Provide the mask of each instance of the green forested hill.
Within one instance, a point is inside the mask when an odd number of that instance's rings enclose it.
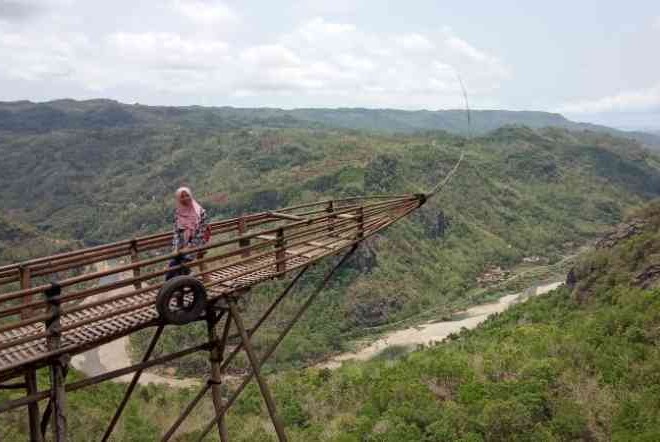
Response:
[[[30,225],[22,223],[7,217],[2,212],[0,215],[0,262],[9,262],[22,261],[34,257],[56,252],[56,251],[72,247],[77,244],[69,239],[55,238],[46,235]]]
[[[660,195],[660,160],[633,140],[601,132],[555,128],[503,127],[468,139],[442,131],[366,131],[334,128],[311,121],[329,118],[313,110],[308,120],[273,110],[132,107],[106,101],[80,102],[62,101],[44,105],[21,103],[0,105],[0,207],[0,260],[9,261],[78,243],[96,244],[170,227],[173,191],[181,184],[191,185],[214,219],[333,196],[424,191],[432,187],[449,171],[464,149],[466,159],[449,187],[413,216],[371,240],[284,341],[270,370],[299,365],[343,349],[351,338],[372,328],[432,313],[435,317],[483,299],[487,291],[473,290],[479,276],[493,264],[510,270],[532,255],[552,264],[622,220],[626,211]],[[577,294],[565,291],[518,308],[449,346],[414,354],[401,361],[347,367],[333,374],[295,371],[283,377],[276,388],[288,424],[298,441],[322,441],[487,440],[569,440],[606,440],[617,433],[623,441],[635,428],[654,436],[653,394],[627,376],[623,366],[650,385],[656,385],[655,319],[643,316],[658,309],[643,289],[628,290],[625,271],[609,279],[616,263],[637,259],[650,239],[642,235],[630,245],[623,242],[617,259],[602,251],[573,272]],[[122,433],[152,441],[171,417],[170,406],[182,406],[192,391],[174,396],[163,388],[143,388],[128,412]],[[110,383],[98,388],[99,395],[71,397],[81,437],[100,433],[122,391]],[[261,421],[263,412],[252,390],[238,409],[239,418],[231,421],[247,441],[269,440]],[[301,293],[285,304],[256,344],[262,348],[317,280],[326,263],[317,268],[303,281]],[[204,334],[204,328],[191,326],[168,331],[156,353],[177,349]],[[259,312],[283,282],[278,281],[252,292],[248,314]],[[178,364],[179,374],[196,375],[206,371],[206,360],[200,356]],[[132,339],[137,350],[144,346],[145,333]],[[347,109],[347,119],[367,121],[353,114]],[[2,441],[17,436],[0,432]],[[0,430],[18,428],[14,421]]]
[[[597,244],[596,248],[580,258],[568,278],[568,286],[514,307],[476,329],[453,337],[449,342],[393,359],[383,358],[367,363],[351,363],[334,372],[312,370],[288,373],[280,378],[275,390],[295,441],[390,442],[499,441],[660,441],[660,281],[660,202],[632,214],[626,224]],[[255,417],[265,417],[264,407],[255,408],[234,419],[244,424],[241,441],[271,441]],[[252,397],[244,397],[242,404],[249,407]],[[256,398],[256,388],[250,392]]]
[[[224,117],[201,124],[186,120],[188,112],[177,108],[150,108],[150,114],[163,114],[158,124],[124,118],[126,124],[108,124],[102,110],[109,106],[120,113],[127,107],[102,101],[89,103],[59,102],[48,106],[65,113],[78,105],[78,118],[95,120],[96,127],[81,126],[55,130],[0,131],[0,153],[4,165],[0,180],[0,202],[13,221],[33,225],[41,235],[83,241],[88,244],[111,241],[170,226],[173,190],[183,183],[193,187],[212,217],[216,218],[330,197],[376,193],[416,192],[429,189],[449,171],[464,148],[467,157],[451,186],[414,216],[367,243],[356,262],[314,308],[279,354],[279,361],[293,365],[343,348],[347,338],[366,327],[379,326],[427,312],[443,313],[479,300],[466,294],[486,268],[495,264],[509,269],[531,255],[553,262],[622,218],[623,211],[660,194],[659,159],[633,141],[596,132],[574,132],[558,128],[505,127],[470,140],[443,132],[393,134],[299,126],[278,127],[272,120],[239,119],[243,127]],[[166,336],[165,348],[174,348],[204,331],[191,327]],[[254,312],[274,293],[273,285],[253,293]],[[180,367],[185,374],[195,374],[204,368],[203,360],[194,360]],[[53,110],[23,103],[26,111],[47,113]],[[168,120],[170,114],[182,114],[177,125]],[[3,251],[5,260],[11,259],[6,250],[21,250],[17,244]],[[101,106],[97,112],[86,112],[91,104]]]
[[[298,109],[211,107],[191,106],[183,107],[148,106],[137,104],[129,105],[110,100],[97,99],[88,101],[58,100],[44,103],[20,102],[0,102],[0,131],[19,133],[44,132],[59,130],[145,127],[180,126],[190,128],[234,129],[261,126],[288,128],[314,128],[363,130],[380,133],[413,133],[423,131],[444,131],[461,135],[467,135],[464,110],[411,111],[394,109],[341,108],[302,108]],[[624,131],[594,124],[574,122],[556,113],[534,111],[472,110],[471,132],[481,135],[506,126],[524,126],[534,128],[555,127],[578,131],[588,130],[633,139],[650,148],[660,149],[660,136],[652,133]]]
[[[0,130],[0,152],[4,165],[0,180],[0,196],[5,212],[17,220],[37,225],[43,230],[67,234],[91,243],[110,240],[163,226],[163,217],[168,218],[171,191],[183,182],[194,186],[202,200],[219,216],[311,199],[320,195],[350,195],[372,192],[421,190],[430,187],[457,158],[463,139],[441,132],[418,135],[390,135],[323,129],[266,127],[258,124],[243,129],[205,128],[166,125],[159,127],[148,125],[19,133]],[[523,127],[498,129],[467,144],[468,162],[461,175],[465,181],[478,177],[469,187],[481,198],[511,184],[519,186],[524,193],[537,187],[565,189],[569,179],[579,179],[586,188],[596,183],[613,185],[603,193],[625,191],[639,197],[649,197],[657,192],[657,160],[631,141],[593,132],[572,132],[556,129],[531,130]]]
[[[660,439],[660,261],[660,203],[656,202],[630,215],[624,224],[598,242],[596,248],[581,256],[567,278],[568,286],[520,304],[489,320],[480,327],[451,337],[450,341],[400,356],[386,354],[366,363],[350,363],[337,370],[291,370],[269,378],[291,441],[295,442],[594,441],[656,441]],[[192,390],[172,391],[164,387],[138,387],[116,431],[117,440],[151,441],[156,439],[196,392]],[[72,440],[95,440],[100,437],[125,387],[108,382],[82,394],[70,394]],[[227,421],[234,440],[241,442],[270,442],[276,440],[267,420],[267,413],[255,385],[250,385],[233,409]],[[201,428],[211,418],[211,399],[203,400],[177,439],[181,441],[197,440]],[[0,414],[0,436],[10,442],[25,440],[25,419],[18,413]],[[16,393],[0,391],[0,402]]]

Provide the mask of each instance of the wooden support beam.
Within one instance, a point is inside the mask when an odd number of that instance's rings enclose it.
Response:
[[[139,261],[138,243],[136,239],[132,239],[130,247],[130,258],[133,265]],[[133,270],[133,277],[138,279],[141,275],[141,268],[136,266]],[[142,289],[142,282],[138,280],[138,281],[134,282],[134,286],[136,290]]]
[[[20,285],[21,289],[29,289],[31,286],[31,271],[30,267],[26,266],[20,266],[19,271]],[[27,319],[31,315],[32,311],[28,306],[22,310],[20,315],[21,319]],[[30,294],[22,298],[22,305],[30,304],[33,300],[34,295]]]
[[[199,265],[198,265],[201,276],[203,282],[206,283],[210,282],[210,277],[207,271],[207,265],[206,261],[203,260],[205,256],[206,252],[201,252],[197,254],[197,260],[200,260]]]
[[[327,206],[326,211],[329,214],[328,219],[328,231],[332,233],[334,230],[334,220],[336,217],[336,215],[334,215],[335,210],[333,201],[330,201]]]
[[[212,343],[203,343],[183,350],[160,357],[152,359],[146,362],[137,364],[108,372],[95,376],[87,378],[65,385],[65,391],[68,392],[74,391],[134,372],[140,369],[144,369],[163,364],[186,356],[202,350],[209,350]],[[32,395],[9,401],[0,404],[0,413],[28,405],[29,403],[42,400],[51,396],[51,391],[47,390],[38,392]]]
[[[356,218],[357,224],[357,235],[356,235],[358,240],[362,240],[363,239],[365,235],[364,228],[364,210],[362,206],[361,206],[357,209],[358,213]]]
[[[276,272],[280,273],[282,278],[284,277],[284,273],[286,270],[286,253],[284,235],[284,229],[280,228],[277,232],[275,247],[276,248],[275,259],[277,263],[276,266]]]
[[[118,421],[134,390],[138,383],[140,377],[144,370],[140,369],[135,372],[131,381],[125,393],[102,438],[102,442],[108,441]],[[142,359],[143,363],[149,360],[164,329],[164,325],[159,325],[155,332],[147,349]]]
[[[40,429],[40,412],[38,403],[34,402],[28,405],[28,418],[30,434],[30,440],[33,442],[39,442],[43,441]],[[36,370],[32,369],[25,373],[26,394],[29,395],[36,393],[38,391],[37,384]],[[27,289],[31,287],[31,271],[29,266],[21,266],[19,269],[20,283],[21,289]],[[32,309],[26,308],[21,311],[20,319],[27,319],[32,313]],[[33,299],[33,295],[29,295],[22,299],[22,304],[29,304]]]
[[[50,398],[44,410],[41,420],[40,427],[40,431],[42,439],[47,439],[46,437],[48,425],[50,423],[52,414],[53,406],[53,401],[49,390],[48,395]],[[68,371],[68,366],[65,366],[63,372],[63,377],[66,378]]]
[[[213,401],[216,414],[223,408],[222,389],[222,379],[223,371],[221,367],[223,361],[225,348],[231,324],[231,314],[229,313],[226,318],[222,336],[219,341],[219,344],[212,347],[209,354],[211,366],[211,375],[209,381]],[[218,341],[216,326],[219,320],[218,313],[211,308],[209,308],[206,315],[207,319],[207,328],[208,338],[210,342]],[[227,426],[223,417],[217,421],[218,434],[221,442],[229,442]]]
[[[29,426],[30,436],[30,442],[40,442],[43,440],[41,431],[40,430],[40,423],[39,406],[37,402],[33,402],[28,405]],[[30,370],[25,375],[26,389],[27,395],[31,395],[37,393],[38,390],[36,372],[35,370]]]
[[[243,248],[247,249],[240,255],[244,258],[249,257],[250,253],[249,247],[250,247],[250,238],[239,238],[239,248]],[[247,226],[244,215],[238,219],[238,232],[241,237],[247,232]]]
[[[53,405],[53,438],[55,442],[67,442],[67,412],[65,385],[65,365],[66,355],[63,354],[53,359],[50,366],[51,388],[51,402]],[[61,345],[61,326],[60,301],[61,287],[56,283],[52,283],[50,288],[45,293],[48,300],[49,307],[50,319],[46,321],[46,328],[49,335],[47,338],[47,346],[49,351],[55,351],[59,349]]]
[[[251,329],[248,330],[248,335],[251,337],[260,327],[266,320],[274,310],[290,292],[302,276],[305,274],[309,267],[304,267],[292,280],[279,296],[273,302]],[[199,391],[195,398],[191,401],[183,412],[167,431],[160,442],[168,442],[186,418],[191,412],[204,395],[211,387],[210,381],[203,389]],[[219,368],[222,373],[240,351],[242,347],[241,342],[223,361]],[[217,412],[217,419],[221,418],[234,400],[230,399],[224,405],[221,413]],[[212,426],[218,420],[214,420],[209,427],[209,431]],[[234,395],[238,396],[235,391]]]
[[[284,428],[283,422],[278,414],[274,400],[265,380],[260,373],[261,362],[257,358],[246,330],[241,316],[236,305],[236,299],[229,299],[229,305],[232,318],[241,336],[243,347],[248,357],[253,374],[257,381],[260,390],[265,402],[277,435],[280,442],[287,442],[287,437]],[[222,419],[221,416],[218,421]]]
[[[12,390],[23,389],[27,389],[28,387],[27,383],[22,383],[1,384],[0,385],[0,390]]]
[[[322,282],[318,285],[316,289],[308,298],[303,305],[274,342],[267,350],[259,361],[258,367],[260,368],[272,355],[282,341],[288,334],[293,327],[300,319],[318,295],[325,287],[336,272],[353,254],[357,248],[355,244],[326,275]],[[255,373],[252,371],[243,381],[227,401],[221,413],[208,423],[202,431],[198,439],[198,442],[203,440],[213,426],[228,410],[251,380]],[[300,277],[303,272],[301,272],[296,279]],[[163,442],[165,442],[169,439],[163,439]]]

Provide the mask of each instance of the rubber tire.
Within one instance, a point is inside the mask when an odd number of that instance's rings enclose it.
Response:
[[[207,294],[203,283],[194,277],[190,276],[177,276],[165,282],[158,294],[156,300],[156,307],[161,319],[167,323],[178,325],[182,325],[187,324],[198,319],[204,311],[206,306]],[[190,287],[193,297],[192,303],[189,307],[174,311],[170,310],[169,306],[173,296],[178,292],[184,289],[184,287]]]

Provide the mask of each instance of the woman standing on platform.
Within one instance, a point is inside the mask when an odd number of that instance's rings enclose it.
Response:
[[[211,237],[211,232],[210,227],[207,222],[206,210],[195,200],[191,191],[188,187],[181,187],[175,192],[176,202],[176,207],[174,219],[173,246],[173,250],[175,253],[184,251],[188,248],[198,247],[208,243]],[[170,261],[169,266],[172,267],[181,265],[194,259],[191,255],[182,254]],[[176,276],[190,273],[189,269],[176,269],[168,272],[165,279],[170,279]],[[203,251],[198,256],[203,255]]]

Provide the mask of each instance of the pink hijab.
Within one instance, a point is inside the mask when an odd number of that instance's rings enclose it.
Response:
[[[176,192],[176,201],[177,205],[176,212],[176,222],[179,229],[184,229],[184,238],[187,243],[194,235],[201,222],[201,218],[203,209],[196,200],[195,200],[191,191],[188,187],[180,187]],[[185,192],[191,197],[191,204],[187,206],[182,205],[180,201],[180,195]]]

